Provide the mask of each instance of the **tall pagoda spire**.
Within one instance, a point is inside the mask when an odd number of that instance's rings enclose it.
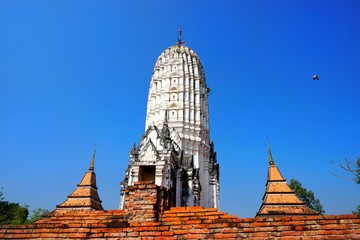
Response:
[[[208,103],[208,89],[204,69],[198,56],[192,49],[184,45],[181,26],[180,28],[177,43],[164,50],[157,59],[154,68],[150,83],[145,124],[145,132],[141,139],[136,152],[131,151],[129,165],[125,173],[124,181],[121,183],[120,208],[124,206],[126,188],[132,186],[138,181],[153,181],[157,185],[171,190],[172,206],[189,206],[200,205],[206,207],[219,207],[219,166],[214,148],[210,146],[209,108]]]
[[[306,215],[318,215],[319,213],[308,207],[297,197],[292,189],[287,185],[286,180],[282,175],[277,167],[274,162],[271,151],[269,141],[268,143],[269,165],[268,174],[265,193],[262,200],[262,204],[259,210],[256,215],[256,217],[281,216]]]

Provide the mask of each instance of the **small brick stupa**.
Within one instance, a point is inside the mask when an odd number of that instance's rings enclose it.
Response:
[[[271,153],[270,144],[268,144],[269,163],[267,183],[266,184],[266,190],[262,200],[263,200],[262,204],[256,216],[259,217],[281,216],[312,215],[318,215],[319,213],[308,207],[297,197],[292,189],[287,185],[286,181],[283,177],[278,168],[275,164]]]
[[[56,212],[60,213],[61,212],[71,210],[103,210],[99,196],[97,190],[96,179],[96,175],[94,171],[94,165],[96,149],[94,151],[89,169],[85,174],[80,183],[78,184],[76,189],[68,196],[66,201],[61,204],[57,206]]]

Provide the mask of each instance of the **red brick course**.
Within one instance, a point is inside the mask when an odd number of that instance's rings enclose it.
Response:
[[[288,217],[241,219],[213,209],[207,209],[196,207],[184,207],[180,208],[173,208],[163,213],[157,222],[133,222],[128,220],[126,212],[122,210],[78,212],[72,212],[58,216],[52,216],[30,225],[8,225],[0,226],[0,239],[115,239],[217,239],[286,239],[290,240],[303,239],[360,239],[360,219],[354,215],[320,216]],[[218,217],[209,219],[212,215]]]
[[[256,240],[273,239],[290,240],[345,239],[360,239],[360,218],[354,215],[299,216],[293,217],[249,218],[241,219],[213,208],[193,207],[174,207],[168,210],[163,206],[164,202],[156,201],[148,201],[142,202],[147,210],[153,204],[151,210],[155,211],[148,215],[143,208],[130,199],[132,203],[131,210],[105,210],[71,211],[58,213],[54,211],[49,217],[28,225],[6,225],[0,226],[0,239],[140,239],[144,240],[149,239],[153,240],[170,239],[248,239]],[[138,193],[134,198],[141,198],[143,194],[149,196],[148,188],[152,195],[162,190],[153,185],[145,184],[140,184],[142,191],[136,192],[136,185],[133,193]]]

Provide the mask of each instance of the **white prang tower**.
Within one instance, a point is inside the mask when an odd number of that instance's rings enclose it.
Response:
[[[200,60],[195,52],[184,44],[181,38],[181,29],[179,29],[179,35],[177,44],[170,47],[161,53],[156,62],[151,80],[148,98],[145,131],[138,146],[134,145],[129,154],[130,158],[129,165],[126,171],[124,180],[121,184],[120,203],[120,209],[124,209],[125,199],[125,189],[138,181],[154,181],[156,185],[163,186],[171,191],[171,206],[190,206],[219,207],[219,165],[217,161],[213,142],[210,143],[209,114],[208,107],[208,95],[210,90],[207,86],[204,71]]]

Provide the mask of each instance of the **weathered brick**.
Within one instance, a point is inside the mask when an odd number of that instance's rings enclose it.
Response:
[[[163,223],[164,222],[179,221],[179,218],[175,217],[165,217],[167,218],[162,218]]]
[[[192,234],[200,234],[209,233],[210,232],[209,229],[189,229],[189,233]]]
[[[181,227],[180,225],[178,229],[192,229],[193,227],[193,225],[181,225]]]
[[[18,234],[14,234],[13,239],[30,239],[31,238],[31,234],[27,234],[19,233]]]
[[[209,216],[210,216],[217,215],[215,216],[223,215],[223,213],[221,212],[208,211],[204,213],[204,215]]]
[[[201,220],[187,220],[189,221],[186,221],[183,223],[187,225],[188,224],[197,224],[201,223]]]
[[[256,231],[250,235],[252,236],[250,237],[267,237],[268,235],[268,233],[264,232],[256,232]]]
[[[172,220],[171,225],[182,225],[183,223],[184,222],[177,220],[179,221],[173,221]]]
[[[153,231],[157,230],[157,227],[135,227],[135,229],[134,230],[139,232],[148,231]]]
[[[236,219],[237,217],[233,215],[229,215],[225,214],[227,215],[221,215],[220,218],[225,219]]]
[[[318,230],[317,232],[316,230],[316,235],[342,235],[342,231],[336,230]]]
[[[181,235],[190,233],[189,232],[189,230],[174,230],[174,234],[177,235]]]
[[[215,234],[215,239],[220,239],[235,238],[236,236],[236,234],[232,234],[228,233],[230,234]]]
[[[138,232],[132,231],[134,232],[129,232],[125,235],[128,237],[136,237],[140,234]]]
[[[149,226],[147,227],[154,226],[159,226],[160,224],[160,222],[144,222],[140,224],[142,225],[140,226],[145,226],[143,227]]]
[[[171,213],[165,212],[162,216],[162,218],[167,218],[176,217],[177,214],[175,213]]]
[[[158,229],[160,231],[168,231],[169,230],[169,226],[159,226]]]
[[[174,234],[174,232],[172,231],[164,231],[166,232],[161,232],[161,235],[166,236],[173,236]]]
[[[108,239],[114,238],[125,237],[127,236],[127,233],[125,232],[114,232],[116,231],[112,232],[104,233],[104,237]]]
[[[157,237],[156,240],[174,240],[179,239],[177,237],[173,237],[167,236],[165,237]]]
[[[185,212],[183,213],[178,213],[177,212],[176,217],[186,217],[193,216],[196,214],[192,212]]]
[[[140,232],[139,235],[141,237],[147,236],[147,237],[151,236],[152,237],[161,236],[162,234],[161,232],[157,231],[148,231],[144,232]]]
[[[192,235],[187,235],[183,237],[186,239],[204,239],[205,237],[205,235],[201,234],[190,234]]]
[[[276,227],[256,227],[255,230],[255,232],[271,232],[276,230]]]
[[[256,228],[257,227],[266,227],[271,225],[271,223],[269,222],[253,222],[251,225],[251,226]]]
[[[255,229],[253,228],[244,228],[241,230],[245,233],[251,233],[255,231]]]
[[[222,233],[234,233],[239,232],[239,229],[237,228],[223,228],[222,231]]]
[[[325,230],[330,229],[336,229],[334,230],[342,229],[346,229],[346,225],[344,224],[345,225],[341,224],[325,224],[327,225],[323,225],[322,228],[323,229]]]
[[[303,232],[299,231],[283,231],[282,233],[281,231],[281,236],[302,236],[304,235]]]
[[[43,233],[39,235],[41,236],[39,237],[44,238],[57,238],[58,234],[59,233]],[[85,234],[70,233],[68,236],[71,238],[83,238],[87,235]]]

